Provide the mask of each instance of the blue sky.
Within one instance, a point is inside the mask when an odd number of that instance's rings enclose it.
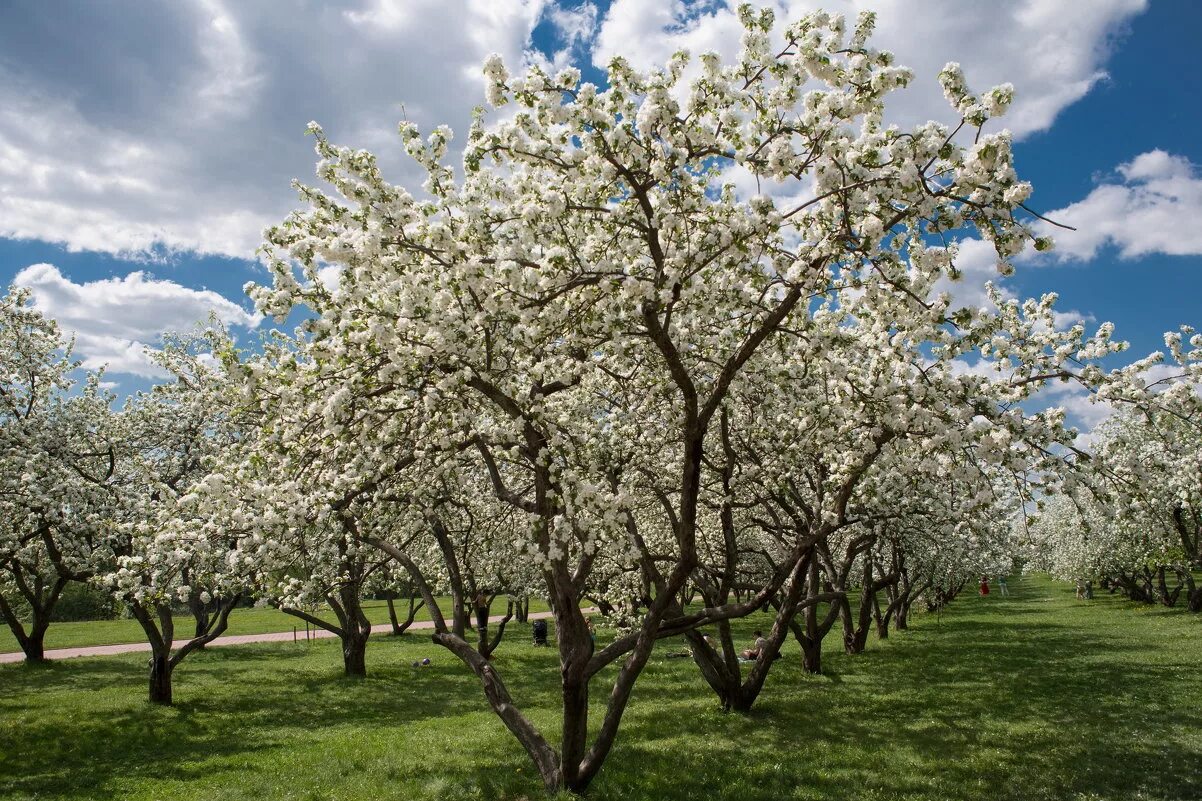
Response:
[[[122,0],[103,3],[13,0],[0,7],[0,277],[32,286],[37,304],[78,335],[78,353],[91,367],[104,363],[119,393],[146,386],[154,374],[141,352],[166,328],[185,328],[213,310],[243,338],[264,327],[241,291],[248,280],[266,280],[253,255],[262,227],[282,219],[295,202],[288,180],[312,175],[314,157],[303,126],[317,118],[336,141],[372,149],[395,181],[411,179],[393,132],[402,112],[426,128],[445,122],[464,132],[471,107],[483,97],[478,66],[490,52],[500,52],[513,69],[525,63],[577,64],[592,81],[604,77],[598,67],[620,52],[641,68],[660,63],[679,46],[735,52],[738,36],[731,9],[721,2],[543,2],[539,0],[356,0],[339,5],[293,4],[192,0],[154,5]],[[1015,296],[1059,292],[1061,309],[1094,325],[1109,319],[1138,356],[1162,346],[1161,334],[1182,324],[1202,325],[1202,70],[1196,38],[1202,31],[1202,5],[1188,0],[1025,0],[1015,3],[831,0],[825,7],[851,15],[865,7],[880,11],[876,46],[893,50],[918,76],[891,113],[901,123],[951,118],[934,79],[944,61],[958,60],[976,89],[1009,79],[1019,96],[1005,124],[1016,133],[1018,173],[1035,184],[1034,205],[1081,229],[1056,237],[1061,247],[1052,259],[1026,260],[1004,286]],[[965,249],[964,302],[974,302],[984,280],[997,277],[987,253]],[[819,5],[813,2],[773,0],[784,19]],[[1086,425],[1099,417],[1077,397],[1066,402]]]

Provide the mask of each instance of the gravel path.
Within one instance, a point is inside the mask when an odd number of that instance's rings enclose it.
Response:
[[[150,651],[149,642],[45,650],[45,659],[62,659],[91,656],[99,656]],[[281,642],[306,639],[303,631],[294,631],[222,636],[210,643],[207,647],[268,642]],[[20,651],[11,653],[0,653],[0,663],[10,663],[24,661],[24,654]],[[309,638],[331,638],[337,636],[323,629],[310,629]],[[408,630],[433,629],[432,621],[420,621],[412,623]],[[372,626],[372,634],[386,634],[391,632],[391,623]],[[551,612],[530,613],[529,620],[553,617]],[[189,640],[175,640],[173,644],[175,648],[181,647]],[[499,623],[504,617],[494,616],[489,618],[491,623]]]

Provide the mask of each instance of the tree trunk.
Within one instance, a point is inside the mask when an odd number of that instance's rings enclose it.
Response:
[[[49,625],[48,615],[35,612],[30,628],[26,632],[15,618],[11,620],[10,627],[15,634],[19,633],[17,637],[20,647],[25,655],[25,661],[31,663],[39,663],[45,661],[44,637]]]
[[[390,591],[386,597],[386,603],[393,636],[401,633],[399,621],[396,612],[394,602],[394,596]]]
[[[51,621],[52,611],[69,579],[59,576],[50,587],[45,586],[39,577],[32,587],[21,586],[23,595],[31,610],[31,622],[27,631],[4,596],[0,593],[0,611],[25,655],[25,662],[36,663],[45,661],[44,637]]]
[[[888,631],[890,623],[890,615],[888,611],[883,612],[880,606],[879,597],[875,592],[872,599],[872,612],[879,640],[888,638]]]
[[[1173,590],[1169,590],[1167,584],[1167,574],[1170,569],[1169,565],[1160,565],[1157,574],[1159,597],[1162,604],[1170,608],[1175,607],[1179,598],[1185,583],[1178,571],[1174,570],[1174,573],[1177,579],[1177,585]]]
[[[578,775],[587,750],[589,701],[589,684],[588,663],[593,653],[593,642],[569,581],[557,575],[558,580],[550,587],[561,667],[561,688],[562,720],[560,756],[560,767],[565,788],[583,791],[592,776],[583,777]]]
[[[839,615],[843,631],[843,639],[845,652],[849,654],[859,653],[856,649],[856,632],[850,605],[850,601],[845,597],[841,600]]]
[[[798,637],[802,652],[803,670],[812,674],[821,674],[821,659],[822,641],[826,632],[821,630],[818,618],[818,603],[813,602],[819,593],[819,559],[812,558],[808,567],[806,588],[807,592],[807,599],[811,601],[805,610],[805,637]],[[827,630],[832,622],[828,613]]]
[[[740,685],[740,679],[737,668],[732,672],[731,663],[737,666],[737,652],[733,644],[729,623],[725,620],[718,623],[718,636],[720,652],[711,646],[700,631],[691,631],[686,636],[690,643],[693,658],[706,682],[716,694],[724,711],[729,711],[732,707]]]
[[[162,705],[172,705],[172,666],[167,653],[153,652],[149,664],[149,691],[148,698],[149,702]]]
[[[367,675],[365,660],[365,655],[368,637],[360,631],[348,631],[342,640],[342,648],[344,660],[344,672],[347,677],[363,678]]]
[[[194,638],[200,639],[204,637],[209,630],[210,626],[210,612],[207,604],[203,603],[200,599],[198,595],[194,593],[189,598],[189,607],[195,623],[194,630]],[[197,646],[198,649],[202,649],[206,646],[202,644]]]
[[[507,603],[507,609],[506,613],[498,624],[496,632],[491,641],[486,637],[482,638],[478,645],[479,652],[486,658],[491,658],[492,653],[496,650],[502,640],[506,625],[514,614],[514,602],[510,599]]]
[[[414,595],[409,595],[407,616],[404,622],[399,621],[395,608],[393,596],[390,592],[386,600],[391,626],[391,635],[396,636],[403,635],[413,623],[417,613],[425,604],[424,600],[417,600]]]
[[[863,584],[859,603],[856,623],[848,650],[848,654],[859,654],[865,650],[867,638],[872,620],[873,611],[876,600],[876,594],[874,590],[874,584],[873,565],[871,559],[866,559],[862,578]]]

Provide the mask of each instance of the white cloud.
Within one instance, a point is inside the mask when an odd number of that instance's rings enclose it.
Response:
[[[31,3],[23,6],[14,24],[0,25],[0,236],[57,242],[72,250],[95,250],[126,256],[155,248],[252,257],[264,227],[280,221],[295,204],[290,179],[312,180],[315,157],[303,130],[310,119],[321,121],[334,141],[377,150],[387,175],[398,181],[416,177],[394,135],[396,122],[404,115],[426,128],[446,123],[465,135],[473,105],[483,98],[480,64],[494,50],[516,68],[524,61],[531,33],[544,11],[544,0],[355,0],[342,9],[320,4],[235,3],[228,0],[184,0],[167,4],[79,4],[66,14],[61,6]]]
[[[1100,424],[1114,414],[1115,410],[1111,405],[1103,401],[1096,401],[1093,395],[1079,385],[1072,384],[1073,389],[1057,392],[1052,404],[1065,410],[1069,424],[1075,426],[1087,436]],[[1078,444],[1087,445],[1088,439]]]
[[[1122,258],[1133,258],[1154,253],[1173,255],[1202,255],[1202,228],[1191,223],[1202,217],[1202,181],[1194,164],[1184,157],[1170,154],[1162,150],[1151,150],[1118,167],[1116,179],[1097,186],[1083,199],[1064,208],[1049,212],[1044,216],[1077,229],[1068,231],[1040,223],[1040,231],[1053,236],[1056,246],[1049,257],[1058,260],[1089,260],[1106,246],[1115,247]]]
[[[289,180],[311,178],[314,158],[302,131],[311,118],[323,123],[334,141],[376,149],[386,174],[400,182],[415,179],[392,132],[402,112],[425,128],[445,122],[463,134],[482,91],[479,64],[495,50],[515,69],[531,61],[558,67],[582,58],[588,44],[598,65],[620,51],[642,66],[663,62],[680,45],[733,55],[741,34],[728,4],[616,0],[601,21],[594,2],[561,8],[544,0],[353,0],[341,9],[323,4],[234,3],[229,0],[183,0],[167,4],[78,3],[68,14],[55,4],[25,4],[16,23],[0,30],[0,236],[47,240],[69,247],[129,255],[157,247],[246,257],[259,245],[262,228],[283,218],[294,203]],[[1020,98],[1007,124],[1020,133],[1047,128],[1057,112],[1098,82],[1112,37],[1146,0],[1098,0],[1085,4],[1035,0],[999,6],[985,1],[955,3],[879,1],[879,45],[892,49],[919,74],[918,84],[902,93],[897,113],[904,122],[948,114],[934,75],[946,60],[960,60],[976,87],[1012,80]],[[551,58],[530,51],[531,32],[545,18],[560,39]],[[821,0],[823,4],[852,15],[869,0]],[[815,4],[789,1],[780,16],[786,19]]]
[[[14,277],[13,284],[31,288],[34,307],[47,316],[56,319],[63,331],[76,336],[76,354],[90,370],[106,365],[109,372],[152,377],[162,376],[164,372],[146,357],[145,350],[156,343],[165,331],[182,331],[207,321],[211,313],[227,325],[254,328],[262,320],[258,314],[249,312],[213,291],[192,289],[171,281],[151,278],[139,270],[128,275],[75,284],[51,264],[36,264],[22,270]]]
[[[1017,100],[1003,123],[1019,136],[1048,128],[1061,110],[1082,97],[1105,75],[1103,66],[1115,37],[1131,17],[1146,8],[1146,0],[1093,0],[1088,3],[1068,3],[1061,0],[1030,0],[1001,4],[989,0],[949,3],[938,0],[757,0],[754,5],[774,7],[778,20],[790,20],[819,8],[844,14],[852,21],[861,10],[877,11],[877,31],[872,45],[895,52],[900,63],[915,69],[916,83],[894,97],[893,118],[906,125],[933,119],[950,120],[951,113],[935,77],[947,61],[960,61],[971,87],[981,90],[1006,81],[1016,85]],[[737,53],[741,32],[732,3],[687,4],[678,0],[651,3],[644,0],[614,0],[603,22],[593,51],[595,64],[601,68],[615,55],[622,54],[643,70],[664,62],[682,46],[697,54],[711,49],[731,60]]]
[[[960,279],[953,281],[945,276],[938,281],[935,288],[937,292],[947,291],[952,297],[951,308],[987,308],[991,307],[985,285],[991,281],[998,284],[1001,277],[997,269],[998,257],[992,244],[976,238],[968,238],[959,242],[957,256],[953,262],[962,274]]]
[[[958,254],[954,263],[962,274],[960,280],[952,281],[946,277],[940,278],[935,287],[936,292],[948,292],[952,297],[951,309],[966,308],[994,308],[987,295],[986,284],[992,281],[1004,299],[1016,299],[1018,295],[1006,285],[1006,281],[997,268],[999,259],[991,243],[975,238],[965,238],[958,243]],[[1093,322],[1094,316],[1075,310],[1054,311],[1054,325],[1059,329],[1064,329],[1080,322]]]
[[[591,2],[585,2],[575,8],[565,8],[554,6],[548,9],[547,15],[549,20],[556,28],[564,46],[568,48],[587,43],[592,39],[598,23],[599,15],[597,6]]]

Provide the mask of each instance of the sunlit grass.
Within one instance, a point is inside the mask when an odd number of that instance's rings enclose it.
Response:
[[[145,633],[133,618],[102,621],[52,623],[47,630],[45,645],[47,649],[82,647],[100,645],[145,642]],[[230,615],[227,635],[236,635],[296,631],[299,639],[304,639],[306,626],[304,621],[273,608],[238,608]],[[365,613],[373,625],[386,624],[389,620],[386,601],[364,601]],[[20,646],[7,625],[0,625],[0,653],[20,651]],[[192,618],[187,615],[177,615],[175,621],[177,639],[192,635]],[[403,622],[407,615],[408,603],[407,598],[394,602],[399,620]],[[547,607],[544,601],[531,599],[530,612],[546,611]],[[505,605],[502,599],[493,604],[493,615],[505,614]],[[430,619],[424,606],[416,614],[415,621],[426,621]],[[445,598],[440,602],[444,610],[448,608],[449,600]],[[328,613],[322,616],[334,623],[333,613]]]
[[[1092,602],[1075,601],[1072,586],[1028,579],[1011,581],[1011,599],[963,597],[941,616],[917,615],[911,630],[871,644],[863,656],[844,656],[829,639],[826,676],[805,675],[793,643],[774,668],[760,702],[749,716],[723,714],[689,660],[663,657],[680,643],[664,642],[638,686],[613,754],[589,794],[596,799],[1049,799],[1202,799],[1202,619],[1185,613],[1140,607],[1103,594]],[[522,750],[487,707],[475,678],[420,633],[400,638],[376,638],[369,647],[367,680],[344,680],[336,642],[225,647],[190,656],[176,674],[176,708],[158,709],[144,702],[143,655],[62,661],[42,667],[0,666],[0,797],[15,799],[451,799],[539,798],[543,792]],[[528,627],[516,626],[495,660],[515,697],[540,725],[552,726],[557,708],[557,668],[552,651],[530,647]],[[431,668],[408,667],[423,655],[435,661]],[[764,621],[752,618],[740,627],[744,635]]]

